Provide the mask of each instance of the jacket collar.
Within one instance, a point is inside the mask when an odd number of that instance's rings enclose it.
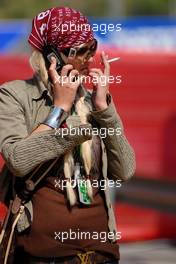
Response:
[[[47,95],[45,94],[49,95],[49,96],[52,100],[51,87],[49,84],[48,87],[45,86],[40,77],[39,74],[35,74],[33,77],[34,82],[35,86],[35,89],[33,89],[32,97],[34,100],[38,100],[41,99],[44,94]]]

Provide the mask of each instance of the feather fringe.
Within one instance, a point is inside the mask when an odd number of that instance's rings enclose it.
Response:
[[[74,162],[73,157],[71,152],[67,154],[64,157],[64,171],[65,177],[67,181],[66,183],[66,187],[67,197],[71,206],[75,205],[76,203],[76,196],[71,184],[71,178],[73,174],[74,166]]]
[[[87,181],[87,185],[88,195],[91,201],[93,201],[93,191],[90,179],[87,179],[86,183]]]

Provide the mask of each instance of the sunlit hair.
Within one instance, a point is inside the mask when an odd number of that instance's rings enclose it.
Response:
[[[46,68],[44,59],[42,53],[37,50],[33,49],[32,53],[29,60],[31,66],[34,71],[34,72],[38,73],[42,81],[47,88],[48,84],[48,73]]]
[[[65,177],[67,181],[67,186],[66,190],[67,192],[67,196],[71,206],[73,206],[76,202],[76,197],[71,185],[71,178],[74,172],[74,161],[72,152],[68,152],[64,157],[64,171]],[[45,86],[47,87],[49,83],[48,78],[48,73],[46,68],[44,59],[42,53],[37,50],[33,49],[31,56],[29,60],[32,68],[40,77]],[[82,143],[80,149],[81,149],[81,153],[80,153],[82,157],[87,177],[87,181],[88,195],[91,200],[93,200],[93,195],[92,188],[89,177],[92,163],[91,148],[92,144],[92,140],[85,141],[87,142]],[[82,96],[77,99],[75,104],[75,108],[80,118],[81,122],[81,123],[86,124],[87,122],[87,115],[90,111],[88,107],[84,102],[84,97]]]

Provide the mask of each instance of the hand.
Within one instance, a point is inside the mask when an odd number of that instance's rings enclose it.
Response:
[[[61,71],[61,75],[59,76],[56,70],[56,60],[53,56],[52,58],[52,62],[50,67],[48,71],[53,83],[53,89],[54,105],[59,107],[63,109],[67,112],[70,110],[73,104],[76,94],[78,88],[81,82],[80,78],[74,79],[78,76],[79,72],[76,70],[72,68],[74,67],[70,64],[65,65],[62,69]]]
[[[108,62],[108,59],[104,52],[102,52],[101,56],[104,67],[104,72],[103,74],[102,70],[95,68],[90,69],[89,75],[94,79],[92,81],[94,85],[93,89],[92,98],[94,104],[97,110],[103,110],[107,108],[108,107],[107,103],[106,98],[109,88],[109,80],[110,70],[110,66]]]

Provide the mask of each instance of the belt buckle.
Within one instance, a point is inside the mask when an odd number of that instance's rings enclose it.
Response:
[[[79,263],[81,264],[97,264],[94,262],[92,263],[91,260],[90,255],[95,253],[95,251],[88,251],[84,253],[78,253],[77,255],[79,258],[81,262]]]

